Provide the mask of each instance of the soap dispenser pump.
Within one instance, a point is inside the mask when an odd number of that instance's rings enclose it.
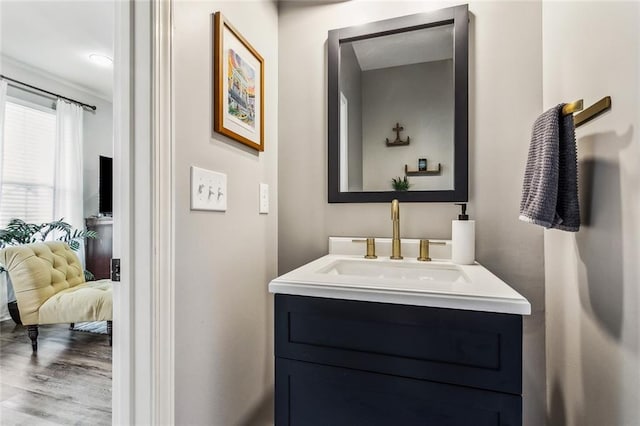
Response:
[[[475,220],[469,220],[469,217],[466,212],[467,207],[465,203],[457,203],[455,204],[461,206],[461,213],[458,217],[458,220],[452,220],[452,262],[456,264],[473,264],[475,261]]]

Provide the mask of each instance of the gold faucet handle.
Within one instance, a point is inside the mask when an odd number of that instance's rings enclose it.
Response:
[[[377,257],[375,253],[375,238],[367,238],[366,241],[366,248],[367,248],[366,252],[365,259],[376,259]]]
[[[419,257],[416,259],[419,261],[431,261],[431,259],[429,256],[429,245],[430,243],[428,239],[422,239],[420,240],[419,251]]]

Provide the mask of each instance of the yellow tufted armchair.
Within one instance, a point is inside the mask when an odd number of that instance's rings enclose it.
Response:
[[[112,284],[110,280],[103,280],[86,283],[82,266],[77,256],[66,243],[54,241],[9,247],[0,251],[0,263],[8,272],[13,285],[22,324],[26,326],[28,335],[31,340],[33,352],[37,352],[38,325],[92,321],[106,321],[110,346],[112,342]]]

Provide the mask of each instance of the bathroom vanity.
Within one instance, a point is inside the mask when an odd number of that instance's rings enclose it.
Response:
[[[530,305],[527,300],[481,265],[453,265],[448,258],[451,242],[445,241],[432,252],[433,262],[416,261],[418,240],[402,240],[403,260],[389,260],[390,240],[377,239],[379,258],[371,260],[364,259],[362,238],[331,238],[329,254],[273,280],[268,287],[275,296],[275,362],[276,374],[275,425],[522,425],[522,315],[530,314]]]

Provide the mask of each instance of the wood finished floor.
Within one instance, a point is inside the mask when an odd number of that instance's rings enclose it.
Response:
[[[31,344],[24,327],[16,325],[10,320],[0,322],[0,425],[111,425],[111,404],[112,352],[106,335],[68,330],[68,325],[49,325],[39,327],[38,354],[32,357]]]

